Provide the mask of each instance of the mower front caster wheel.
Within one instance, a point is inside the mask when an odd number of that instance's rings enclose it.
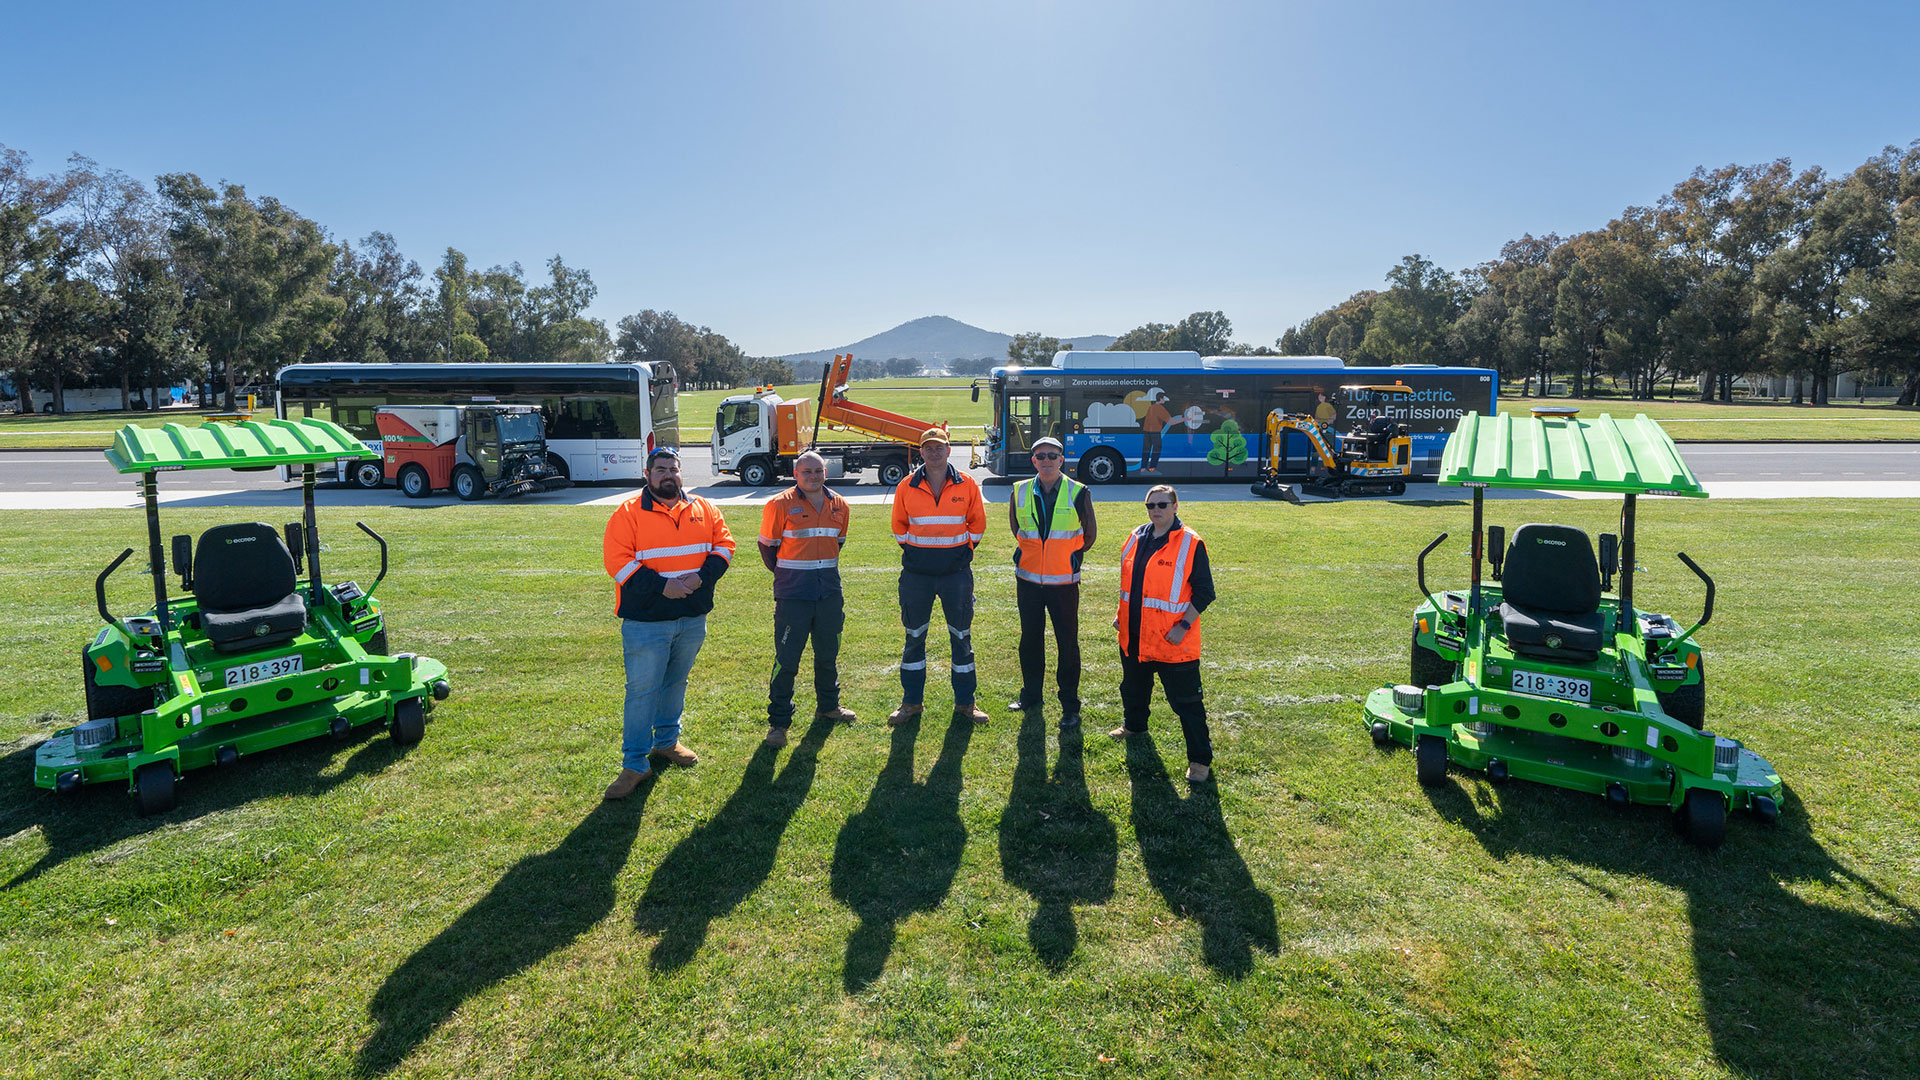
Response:
[[[1777,801],[1772,796],[1760,795],[1752,798],[1750,805],[1750,810],[1763,824],[1770,825],[1777,824],[1779,813]]]
[[[424,709],[420,698],[410,698],[396,704],[391,729],[391,736],[395,744],[401,746],[411,746],[417,744],[423,739],[425,731]]]
[[[149,762],[138,768],[134,773],[135,791],[140,816],[152,816],[165,813],[173,809],[176,804],[175,793],[175,774],[172,765],[167,761]]]
[[[1436,786],[1444,782],[1447,770],[1448,753],[1445,739],[1439,736],[1423,734],[1417,737],[1415,746],[1416,762],[1416,779],[1423,786]]]
[[[1375,746],[1384,748],[1390,746],[1392,742],[1391,731],[1387,723],[1380,721],[1375,721],[1370,726],[1370,733],[1372,741]]]
[[[1677,824],[1693,844],[1705,850],[1715,850],[1724,842],[1727,811],[1727,799],[1718,792],[1697,788],[1689,791],[1679,811]]]

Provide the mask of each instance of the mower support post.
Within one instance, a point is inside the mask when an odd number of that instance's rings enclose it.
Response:
[[[310,594],[314,602],[318,602],[322,594],[322,578],[319,555],[319,546],[315,504],[315,481],[316,471],[314,463],[308,463],[303,466],[302,486],[304,531],[310,572]]]
[[[150,469],[141,473],[140,487],[145,507],[149,541],[149,558],[154,588],[156,615],[164,631],[172,628],[166,585],[166,564],[158,513],[156,473]]]
[[[1620,614],[1620,632],[1635,633],[1635,616],[1633,604],[1633,575],[1635,564],[1635,528],[1636,494],[1625,494],[1621,520],[1622,526],[1619,600]]]
[[[1469,602],[1469,612],[1476,617],[1481,613],[1482,557],[1484,488],[1476,486],[1473,491],[1471,558],[1471,584]]]

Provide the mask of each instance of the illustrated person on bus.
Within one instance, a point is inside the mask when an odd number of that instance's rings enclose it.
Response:
[[[1167,395],[1162,389],[1155,387],[1148,392],[1148,404],[1141,423],[1143,433],[1141,471],[1149,473],[1158,473],[1163,431],[1172,420],[1172,415],[1166,407]]]
[[[1337,408],[1329,399],[1323,387],[1315,387],[1317,403],[1314,409],[1314,420],[1331,446],[1333,440],[1334,427],[1337,421]]]

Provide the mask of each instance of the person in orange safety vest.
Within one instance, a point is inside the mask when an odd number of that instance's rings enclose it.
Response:
[[[848,534],[850,509],[846,500],[826,486],[826,462],[820,454],[809,449],[796,457],[793,467],[795,486],[764,503],[758,546],[764,564],[773,572],[775,664],[769,688],[767,745],[785,746],[794,711],[793,690],[802,654],[812,640],[816,719],[852,722],[857,714],[840,704],[837,660],[844,623],[844,604],[838,561]]]
[[[650,757],[687,768],[697,763],[699,757],[680,743],[687,680],[706,634],[706,615],[712,610],[715,584],[730,566],[736,545],[719,509],[700,496],[683,494],[680,484],[680,459],[674,449],[661,447],[648,454],[645,491],[618,506],[607,524],[603,542],[604,565],[616,586],[616,612],[621,619],[626,684],[622,771],[605,793],[606,800],[624,799],[652,774]]]
[[[950,639],[954,718],[983,724],[989,716],[975,704],[977,684],[971,629],[974,608],[972,556],[985,531],[984,500],[977,482],[949,464],[950,444],[945,430],[934,427],[923,434],[920,449],[923,462],[896,486],[892,511],[893,533],[902,550],[902,571],[899,584],[901,615],[906,634],[901,663],[902,704],[887,718],[890,725],[903,724],[921,715],[926,681],[926,646],[934,600],[939,599]]]
[[[1121,651],[1123,724],[1108,733],[1117,740],[1145,733],[1156,674],[1182,727],[1189,761],[1188,780],[1202,782],[1211,775],[1212,752],[1200,677],[1202,634],[1200,615],[1216,598],[1206,546],[1200,536],[1178,518],[1178,496],[1169,485],[1156,485],[1146,496],[1145,504],[1150,520],[1129,535],[1122,551],[1119,611],[1114,622]]]

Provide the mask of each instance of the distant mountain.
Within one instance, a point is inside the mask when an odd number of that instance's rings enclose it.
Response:
[[[914,358],[933,368],[950,361],[988,357],[1004,359],[1013,336],[979,328],[946,316],[928,316],[909,321],[891,329],[846,346],[785,356],[801,372],[830,362],[836,354],[852,353],[856,359]],[[1103,350],[1117,339],[1109,334],[1060,338],[1082,350]]]

